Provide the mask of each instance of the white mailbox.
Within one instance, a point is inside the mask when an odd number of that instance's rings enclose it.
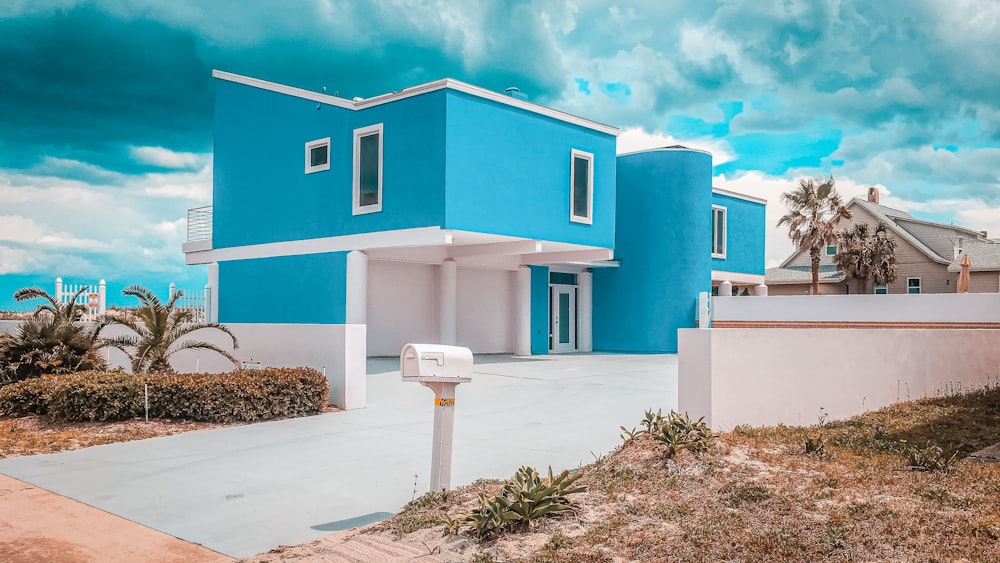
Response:
[[[420,344],[410,343],[403,347],[400,357],[400,366],[402,381],[454,383],[470,383],[473,366],[473,356],[471,350],[464,347],[430,344]]]

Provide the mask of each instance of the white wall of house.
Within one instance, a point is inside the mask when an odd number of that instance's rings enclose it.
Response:
[[[973,294],[865,295],[769,296],[762,298],[715,297],[712,302],[713,320],[766,321],[835,321],[890,322],[1000,322],[1000,294]]]
[[[369,259],[368,264],[368,340],[367,353],[371,356],[398,356],[406,342],[437,342],[438,336],[436,277],[438,265],[376,260]]]
[[[511,353],[513,349],[512,343],[514,290],[514,272],[505,270],[478,269],[458,267],[457,308],[457,345],[467,347],[477,353]]]
[[[368,343],[367,352],[369,356],[394,356],[399,354],[405,344],[409,342],[436,343],[440,341],[439,301],[440,265],[376,260],[368,261]],[[506,270],[474,268],[459,266],[456,273],[455,310],[456,345],[470,347],[475,353],[508,353],[512,351],[512,318],[514,272]]]
[[[901,401],[997,384],[1000,373],[1000,329],[829,329],[680,329],[679,334],[678,408],[694,416],[705,416],[713,428],[727,430],[737,425],[816,424],[822,408],[831,419],[841,419]]]

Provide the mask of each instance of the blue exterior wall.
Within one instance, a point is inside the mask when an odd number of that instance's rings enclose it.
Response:
[[[595,269],[593,273],[593,345],[595,350],[652,353],[672,353],[677,351],[677,328],[695,327],[697,293],[711,289],[711,231],[712,159],[710,154],[689,150],[655,150],[619,157],[617,171],[617,225],[615,255],[621,261],[618,269]]]
[[[312,324],[344,324],[346,303],[346,252],[327,253],[219,262],[219,323],[289,323]]]
[[[531,278],[530,318],[531,334],[531,351],[532,355],[549,354],[549,306],[548,302],[549,294],[549,268],[545,266],[530,266]]]
[[[445,123],[446,93],[440,90],[357,111],[344,109],[223,80],[216,80],[213,247],[217,248],[444,224]],[[380,213],[352,216],[353,162],[353,130],[383,122],[383,207]],[[330,170],[305,174],[305,142],[330,137]]]
[[[723,194],[712,193],[712,205],[718,205],[726,208],[727,223],[726,258],[712,258],[712,269],[725,271],[765,275],[765,242],[766,208],[764,204],[727,196]]]
[[[610,248],[614,245],[615,201],[616,137],[456,91],[447,90],[447,172],[445,224],[446,228],[590,245]],[[570,173],[572,148],[594,154],[593,223],[589,225],[570,222]]]

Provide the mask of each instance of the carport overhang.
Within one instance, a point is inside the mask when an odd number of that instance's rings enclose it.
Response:
[[[526,265],[561,265],[581,267],[617,267],[612,248],[477,232],[446,229],[439,227],[422,227],[418,228],[355,234],[350,235],[222,248],[212,248],[211,240],[185,244],[186,264],[210,264],[214,262],[358,250],[363,251],[372,259],[405,261],[432,264],[440,264],[450,259],[460,265],[513,270]]]

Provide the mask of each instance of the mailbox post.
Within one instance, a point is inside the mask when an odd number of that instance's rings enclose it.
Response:
[[[410,343],[404,346],[400,358],[401,380],[406,381],[416,381],[434,391],[434,419],[430,484],[430,490],[434,492],[448,491],[450,487],[453,443],[455,392],[458,384],[470,382],[473,362],[472,352],[467,348],[454,346]]]

